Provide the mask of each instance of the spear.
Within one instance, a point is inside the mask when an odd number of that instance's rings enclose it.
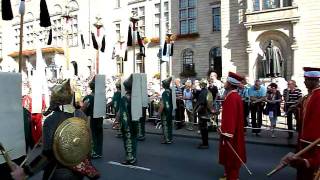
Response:
[[[23,28],[24,22],[25,6],[25,0],[21,0],[19,8],[20,20],[20,34],[19,39],[20,37],[19,52],[19,73],[23,72],[22,71],[22,57],[23,41]]]

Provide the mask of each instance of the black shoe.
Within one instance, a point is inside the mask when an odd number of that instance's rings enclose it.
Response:
[[[259,137],[261,136],[260,133],[256,133],[256,136]]]
[[[198,149],[208,149],[210,147],[207,145],[200,144],[198,147]]]
[[[127,165],[132,165],[136,164],[137,161],[135,160],[126,160],[124,161],[120,164]]]
[[[141,136],[136,139],[139,141],[144,141],[145,139],[145,137],[143,136]]]

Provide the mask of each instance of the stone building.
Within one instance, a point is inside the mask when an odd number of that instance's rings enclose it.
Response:
[[[114,0],[110,1],[100,0],[91,1],[89,0],[57,0],[47,1],[48,8],[51,18],[53,37],[51,45],[47,45],[50,28],[43,28],[39,26],[39,1],[26,0],[26,11],[24,16],[23,51],[23,72],[24,77],[31,77],[36,64],[36,47],[41,46],[44,59],[46,63],[47,67],[46,71],[48,78],[64,78],[73,74],[73,70],[71,62],[77,62],[79,70],[79,75],[84,78],[88,78],[96,73],[99,65],[99,72],[108,76],[112,76],[121,74],[127,76],[133,72],[133,52],[136,60],[135,72],[143,72],[143,68],[150,78],[159,72],[159,60],[158,56],[159,46],[160,10],[160,0]],[[19,33],[20,15],[18,14],[19,0],[11,1],[14,15],[14,19],[10,21],[4,21],[0,20],[0,58],[3,59],[0,65],[4,71],[18,71]],[[127,61],[124,61],[129,21],[133,10],[139,19],[138,24],[138,29],[142,38],[146,38],[145,44],[145,48],[146,57],[143,59],[140,54],[139,48],[137,45],[134,53],[132,47],[128,48]],[[105,52],[97,51],[93,48],[91,34],[93,32],[100,48],[102,43],[102,37],[105,36],[106,42]],[[164,0],[164,21],[166,25],[165,32],[169,27],[169,2]],[[100,22],[103,26],[99,29],[99,36],[95,24],[97,21],[96,17],[100,17]],[[70,15],[70,20],[65,18],[66,14]]]
[[[282,64],[282,76],[286,79],[297,79],[300,83],[303,76],[302,66],[313,66],[320,67],[320,62],[318,59],[320,56],[320,25],[318,21],[320,9],[320,1],[314,0],[302,1],[304,0],[232,0],[228,1],[212,0],[173,0],[171,5],[172,19],[172,31],[177,34],[178,38],[175,43],[175,54],[173,58],[173,69],[178,69],[179,71],[174,72],[175,75],[192,76],[196,73],[196,77],[204,77],[210,68],[218,72],[219,76],[225,77],[229,71],[235,71],[244,75],[248,75],[251,80],[258,78],[264,78],[262,73],[264,52],[270,40],[274,40],[274,45],[280,49],[284,60]]]

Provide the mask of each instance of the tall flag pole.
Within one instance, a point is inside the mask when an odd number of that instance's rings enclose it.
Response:
[[[97,31],[96,34],[97,32],[97,36],[99,39],[100,34],[100,30],[103,26],[102,22],[101,21],[102,18],[100,17],[96,17],[96,21],[93,25],[95,26]],[[99,74],[99,56],[100,56],[99,52],[98,43],[96,43],[95,46],[97,46],[96,53],[96,74]],[[101,51],[104,52],[104,49],[105,47],[101,47]],[[103,39],[103,41],[106,41],[104,39]],[[105,46],[105,42],[104,42],[104,46]],[[94,33],[93,36],[94,38]],[[94,42],[94,39],[93,40]]]
[[[133,33],[131,37],[132,37],[132,41],[133,55],[133,73],[135,73],[136,59],[135,47],[136,43],[136,37],[137,27],[137,23],[139,20],[137,16],[137,12],[132,12],[133,16],[130,19],[131,24],[132,22],[132,29]],[[128,40],[127,45],[129,46],[130,26],[129,27]]]
[[[66,48],[65,46],[66,52],[65,54],[66,58],[66,64],[68,75],[69,76],[70,76],[69,71],[68,73],[69,69],[70,59],[69,42],[69,34],[68,27],[66,29]],[[64,17],[66,21],[66,26],[68,26],[69,21],[70,19],[71,21],[72,17],[69,13],[69,9],[68,8],[70,7],[66,6],[66,11],[64,15],[62,15],[63,19]]]
[[[20,42],[19,47],[19,73],[23,72],[22,71],[22,58],[23,42],[23,30],[25,9],[25,0],[21,0],[20,3],[19,7],[20,21],[20,29],[19,44]]]

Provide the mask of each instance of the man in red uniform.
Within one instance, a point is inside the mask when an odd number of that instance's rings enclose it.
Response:
[[[34,144],[37,144],[40,139],[42,135],[42,113],[33,113],[32,112],[31,118],[31,124],[32,136]],[[44,112],[46,108],[45,98],[43,94],[42,99],[42,112]],[[32,111],[32,109],[31,107],[31,113]],[[31,102],[32,104],[32,99]]]
[[[302,119],[300,123],[302,124],[301,129],[299,132],[299,138],[297,150],[300,151],[314,141],[320,138],[320,123],[319,119],[320,115],[320,87],[319,83],[320,73],[320,68],[315,68],[305,67],[304,70],[305,84],[308,91],[308,95],[304,101],[302,107]],[[319,144],[299,157],[294,157],[294,154],[292,153],[287,154],[282,160],[282,164],[288,164],[293,167],[297,169],[297,180],[313,180],[315,174],[320,166],[320,144]]]
[[[244,136],[244,130],[243,125],[244,121],[242,97],[238,94],[237,89],[243,79],[243,77],[229,71],[229,75],[225,84],[225,89],[227,92],[223,105],[221,127],[221,131],[219,151],[219,163],[224,166],[225,172],[225,177],[220,179],[233,180],[237,180],[239,177],[239,171],[241,166],[241,162],[236,155],[235,152],[237,153],[243,162],[246,162],[246,156]],[[232,149],[236,150],[233,153]]]

